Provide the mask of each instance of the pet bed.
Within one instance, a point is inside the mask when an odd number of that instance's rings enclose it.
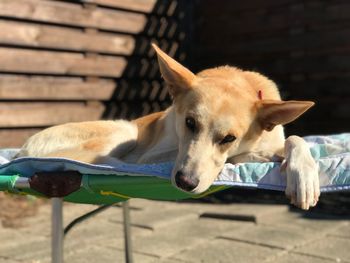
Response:
[[[80,176],[77,180],[79,185],[72,191],[65,194],[59,193],[55,196],[64,197],[65,201],[77,203],[104,204],[111,204],[131,198],[143,198],[161,200],[174,200],[188,198],[197,198],[215,191],[230,187],[242,187],[257,188],[284,191],[287,179],[280,172],[280,163],[273,162],[257,163],[226,164],[222,172],[209,190],[201,195],[194,195],[185,193],[176,189],[171,185],[170,176],[173,165],[168,163],[140,165],[130,164],[123,164],[113,167],[105,165],[92,165],[62,158],[32,158],[28,157],[11,160],[18,150],[14,149],[2,149],[0,153],[0,190],[20,194],[29,194],[41,196],[46,195],[50,197],[54,196],[46,193],[28,183],[28,179],[33,180],[33,175],[38,176],[37,180],[42,180],[45,176],[54,174],[56,178],[61,179],[64,174],[71,176],[72,172]],[[319,165],[321,192],[350,190],[350,133],[327,136],[310,136],[304,138],[309,144],[312,155]],[[67,183],[55,180],[42,183],[52,188],[64,187]]]

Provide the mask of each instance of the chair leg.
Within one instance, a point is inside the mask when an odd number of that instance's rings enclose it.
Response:
[[[52,205],[51,236],[51,253],[52,263],[63,263],[63,202],[62,198],[52,198],[51,201]]]
[[[123,217],[124,233],[125,253],[125,259],[126,263],[132,263],[133,261],[132,248],[131,231],[130,220],[130,216],[129,201],[126,201],[122,203],[123,211]]]

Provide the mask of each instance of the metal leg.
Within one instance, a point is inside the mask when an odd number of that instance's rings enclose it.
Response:
[[[51,249],[52,263],[63,263],[63,215],[62,211],[63,211],[62,205],[63,207],[63,202],[62,198],[56,198],[56,197],[51,199],[52,201],[52,212],[51,239],[52,237],[51,245]]]
[[[124,233],[125,253],[125,258],[127,263],[131,263],[133,262],[132,251],[131,231],[130,222],[130,218],[129,201],[126,201],[122,203],[123,209],[123,217]]]

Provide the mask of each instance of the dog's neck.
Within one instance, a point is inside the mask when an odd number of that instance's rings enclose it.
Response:
[[[178,146],[178,139],[175,127],[175,111],[173,107],[169,107],[166,111],[154,113],[137,119],[133,121],[137,126],[138,130],[138,135],[136,147],[121,159],[128,162],[149,163],[154,163],[172,161],[176,158]]]

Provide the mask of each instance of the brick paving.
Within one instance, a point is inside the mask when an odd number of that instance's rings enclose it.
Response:
[[[290,212],[287,205],[230,204],[226,205],[218,204],[183,203],[154,201],[137,199],[130,200],[131,212],[134,262],[149,263],[171,263],[258,262],[294,262],[303,263],[350,262],[350,225],[349,220],[342,218],[332,218],[324,216],[313,216],[309,213],[300,213]],[[65,238],[64,261],[70,263],[97,262],[124,262],[124,251],[122,219],[122,209],[118,207],[112,207],[72,229]],[[49,204],[45,204],[40,207],[38,215],[25,219],[21,228],[8,228],[0,227],[0,263],[41,263],[50,262],[50,215],[51,209]],[[64,220],[66,224],[78,216],[97,207],[90,205],[81,205],[64,203]],[[248,221],[238,220],[246,217]]]

